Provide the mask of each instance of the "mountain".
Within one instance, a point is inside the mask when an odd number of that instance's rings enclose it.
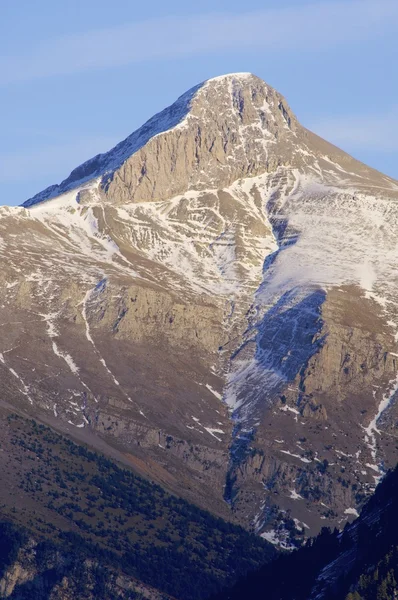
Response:
[[[215,597],[216,600],[239,600],[245,597],[255,600],[333,600],[390,600],[398,595],[398,570],[397,566],[398,546],[398,529],[396,523],[396,518],[398,499],[398,470],[394,469],[378,486],[375,493],[365,505],[359,518],[351,524],[347,524],[343,532],[324,529],[316,539],[308,541],[305,547],[289,554],[280,556],[277,560],[244,578],[231,588]]]
[[[73,171],[61,184],[49,187],[17,208],[0,208],[0,250],[3,266],[0,276],[0,372],[3,410],[22,412],[123,463],[166,489],[287,549],[296,546],[323,526],[341,527],[355,516],[386,470],[397,462],[396,417],[398,336],[396,258],[398,211],[398,182],[365,166],[301,126],[283,96],[252,74],[233,74],[212,79],[192,89],[106,154],[98,155]]]

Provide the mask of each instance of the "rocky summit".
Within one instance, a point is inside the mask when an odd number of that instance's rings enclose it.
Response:
[[[269,541],[289,549],[327,525],[341,527],[356,515],[385,471],[397,462],[398,318],[397,297],[398,182],[365,166],[301,126],[283,97],[259,78],[245,73],[217,77],[193,88],[110,151],[97,156],[75,169],[64,181],[41,192],[17,208],[0,207],[0,369],[2,405],[29,416],[98,449],[173,492],[225,518],[252,529]]]

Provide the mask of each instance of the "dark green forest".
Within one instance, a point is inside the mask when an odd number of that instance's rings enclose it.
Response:
[[[32,535],[41,540],[45,550],[50,543],[76,557],[77,565],[87,558],[131,576],[178,599],[187,600],[201,600],[216,592],[231,579],[236,579],[271,559],[276,554],[272,546],[238,526],[214,516],[185,501],[166,492],[159,486],[134,474],[105,457],[56,433],[44,425],[13,415],[8,417],[6,435],[13,461],[13,469],[19,469],[18,486],[27,506],[31,500],[33,509],[22,520],[20,514],[5,505],[0,507],[7,518],[21,527],[14,529],[15,536],[6,535],[8,525],[4,524],[1,544],[3,556],[3,568],[14,560],[19,546],[27,536]],[[42,510],[39,517],[36,511],[38,504]]]

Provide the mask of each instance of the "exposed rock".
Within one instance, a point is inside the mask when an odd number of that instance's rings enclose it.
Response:
[[[139,597],[149,600],[166,600],[171,597],[126,575],[120,574],[104,565],[90,559],[86,559],[78,566],[76,557],[57,551],[50,556],[41,556],[37,560],[38,544],[36,540],[30,539],[20,550],[16,559],[7,569],[0,580],[0,597],[12,600],[24,600],[35,597],[46,598],[50,600],[98,600],[98,570],[106,575],[106,583],[100,597],[104,600],[112,598],[130,598],[132,593],[139,594]]]

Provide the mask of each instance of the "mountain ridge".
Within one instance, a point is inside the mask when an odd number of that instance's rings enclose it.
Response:
[[[86,182],[99,177],[109,176],[123,164],[129,157],[137,152],[156,136],[164,134],[177,127],[184,127],[191,114],[192,106],[203,91],[208,87],[227,84],[231,86],[237,83],[241,85],[251,80],[263,81],[251,73],[232,73],[209,79],[193,87],[179,97],[173,104],[156,114],[130,135],[107,152],[99,154],[88,160],[72,171],[70,175],[59,184],[52,185],[23,203],[22,206],[29,207],[42,200],[49,199],[66,192]],[[279,101],[278,107],[289,125],[297,123],[296,117],[291,112],[283,96],[266,84],[264,84],[269,91],[276,96]],[[330,147],[339,154],[344,155],[353,160],[340,149],[328,143]],[[319,142],[324,143],[322,139],[308,130],[310,136],[317,137]]]

